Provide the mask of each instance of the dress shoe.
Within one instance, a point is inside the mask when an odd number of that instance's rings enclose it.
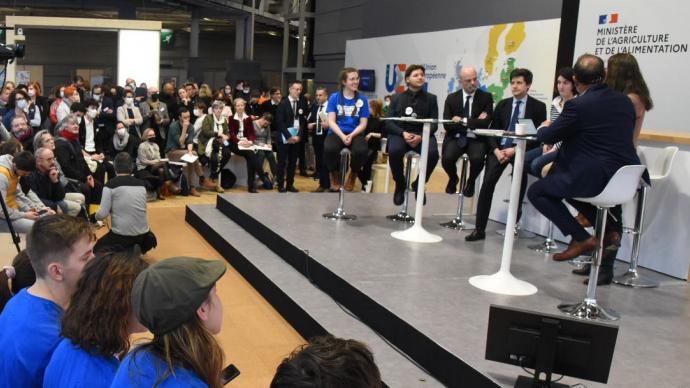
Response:
[[[330,172],[329,175],[330,179],[331,187],[330,186],[331,191],[339,191],[341,187],[339,172],[335,171],[337,172]]]
[[[201,196],[200,194],[195,187],[191,187],[189,194],[196,197],[200,197]]]
[[[396,184],[393,200],[394,204],[398,206],[402,205],[404,201],[405,190],[405,186]]]
[[[566,261],[574,258],[586,252],[592,251],[596,246],[596,238],[592,236],[586,240],[580,241],[576,241],[573,239],[567,249],[564,251],[553,255],[553,261]]]
[[[593,226],[592,225],[588,219],[581,213],[579,213],[576,215],[576,219],[581,226],[585,228],[589,227]]]
[[[597,280],[597,286],[604,285],[611,285],[613,278],[613,269],[611,265],[606,267],[602,266],[599,269]],[[588,286],[589,281],[589,277],[582,282]]]
[[[470,234],[465,237],[465,241],[471,242],[474,241],[484,240],[486,236],[484,231],[479,230],[475,229]]]
[[[287,187],[287,191],[288,191],[292,193],[297,193],[300,191],[293,186],[291,185]]]
[[[249,187],[248,190],[249,193],[258,193],[258,192],[255,187]]]
[[[345,190],[350,192],[353,191],[355,185],[356,179],[356,175],[351,172],[350,172],[347,179],[346,178],[345,186]]]
[[[463,190],[463,196],[468,198],[473,197],[475,189],[475,185],[473,181],[472,182],[468,181],[467,183],[466,181],[466,185]]]
[[[456,193],[456,190],[459,180],[457,177],[450,177],[449,180],[445,190],[447,194],[452,194]]]
[[[216,183],[211,179],[204,179],[201,183],[202,187],[208,190],[215,190],[216,188]]]
[[[571,272],[576,275],[583,276],[589,276],[591,268],[591,266],[590,264],[586,264],[579,268],[573,269]]]
[[[282,193],[286,193],[287,191],[285,187],[279,187],[278,190],[278,192]]]

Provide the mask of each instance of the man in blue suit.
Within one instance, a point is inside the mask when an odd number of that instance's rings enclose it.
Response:
[[[576,197],[593,197],[601,192],[618,169],[626,165],[640,164],[633,142],[635,112],[632,103],[627,96],[608,87],[603,81],[605,75],[604,62],[594,55],[586,54],[578,58],[574,66],[575,85],[580,95],[565,104],[563,111],[556,121],[539,129],[538,134],[539,142],[554,144],[559,141],[563,142],[549,175],[533,184],[529,189],[528,196],[533,205],[559,228],[563,234],[573,237],[566,251],[553,255],[555,261],[568,260],[595,249],[596,239],[587,232],[571,214],[564,203],[563,198],[584,215],[594,225],[596,217],[596,208],[590,204],[572,200]],[[606,226],[604,244],[613,254],[604,254],[599,277],[600,283],[611,283],[615,252],[620,242],[620,234],[622,230],[620,206],[613,209]]]

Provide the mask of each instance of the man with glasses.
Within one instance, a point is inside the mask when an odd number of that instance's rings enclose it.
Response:
[[[29,177],[29,181],[31,188],[38,196],[44,204],[59,213],[63,212],[68,215],[75,216],[79,214],[85,202],[85,198],[83,194],[77,193],[66,193],[60,179],[60,174],[56,165],[56,160],[53,151],[48,148],[41,147],[35,151],[36,164],[36,168]]]

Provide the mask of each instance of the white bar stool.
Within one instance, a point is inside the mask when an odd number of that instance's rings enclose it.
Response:
[[[461,157],[462,162],[460,184],[460,189],[458,195],[458,203],[456,215],[453,219],[447,222],[439,224],[443,227],[455,230],[473,229],[476,226],[468,223],[463,220],[464,194],[463,194],[466,183],[468,170],[468,166],[469,160],[467,155],[463,154]]]
[[[340,152],[340,181],[341,183],[339,193],[339,200],[337,209],[334,212],[322,214],[324,218],[335,220],[354,220],[358,217],[356,215],[348,214],[344,211],[344,195],[345,191],[344,186],[346,175],[350,162],[351,153],[349,149],[345,147]]]
[[[596,296],[597,279],[604,248],[603,246],[604,232],[608,210],[615,206],[629,201],[633,198],[640,183],[640,178],[646,169],[645,165],[629,165],[620,168],[609,181],[601,193],[595,197],[585,198],[575,198],[576,200],[589,203],[597,207],[597,216],[595,234],[597,242],[593,259],[586,296],[582,302],[558,305],[558,309],[564,313],[574,317],[592,320],[618,320],[619,316],[615,311],[607,309],[597,303]]]
[[[637,272],[637,268],[638,264],[641,240],[643,232],[644,214],[645,210],[647,193],[649,189],[647,185],[643,183],[638,191],[638,196],[634,228],[631,231],[633,237],[630,264],[628,270],[624,273],[613,278],[613,282],[620,285],[639,288],[651,288],[658,287],[659,283],[645,277]],[[650,180],[652,184],[661,182],[666,179],[670,174],[674,159],[679,149],[677,146],[664,147],[662,155],[657,158],[654,163],[650,172]]]
[[[406,183],[404,197],[404,201],[399,212],[394,215],[390,215],[386,216],[386,218],[393,221],[409,223],[414,223],[414,217],[408,214],[409,194],[411,190],[410,185],[411,178],[413,166],[413,159],[420,156],[416,151],[408,151],[405,155],[406,159],[407,157],[405,179]]]

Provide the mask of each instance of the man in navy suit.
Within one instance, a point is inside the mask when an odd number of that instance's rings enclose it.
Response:
[[[443,124],[446,131],[443,143],[442,152],[442,165],[449,177],[449,181],[446,187],[446,192],[452,194],[456,192],[459,180],[456,165],[458,159],[463,153],[467,153],[470,163],[470,173],[464,188],[463,196],[470,197],[474,196],[474,188],[476,179],[484,167],[486,153],[486,142],[481,138],[467,138],[467,129],[488,128],[493,114],[493,96],[489,93],[478,89],[479,83],[477,77],[477,70],[473,67],[463,67],[460,76],[460,81],[462,89],[448,95],[445,101],[443,115],[444,120],[453,120],[454,124]]]
[[[277,180],[279,192],[283,193],[287,191],[294,192],[299,192],[294,186],[294,179],[297,156],[299,149],[299,142],[306,138],[307,130],[307,122],[308,108],[306,100],[300,97],[302,90],[302,83],[299,81],[294,81],[290,83],[288,97],[282,100],[276,109],[276,127],[279,132],[277,144],[278,152],[278,163]],[[297,129],[297,133],[294,137],[287,129],[293,127]],[[286,186],[282,186],[287,173]]]
[[[498,103],[494,111],[491,128],[507,130],[513,132],[519,119],[531,119],[536,127],[546,120],[546,104],[528,95],[529,89],[532,83],[533,75],[528,69],[518,68],[510,73],[512,97],[504,99]],[[491,137],[485,137],[488,150],[485,173],[478,200],[475,231],[465,237],[465,241],[476,241],[485,239],[485,229],[487,224],[495,187],[507,165],[514,163],[515,148],[512,139]],[[525,168],[523,172],[519,204],[523,201],[527,181]],[[518,205],[518,221],[521,214],[521,206]]]
[[[528,196],[533,205],[559,228],[563,234],[573,237],[569,246],[564,252],[555,254],[553,258],[558,261],[569,260],[596,247],[596,239],[587,232],[570,213],[563,201],[565,199],[586,217],[594,225],[596,217],[596,208],[590,204],[574,201],[573,197],[592,197],[598,195],[618,169],[624,166],[641,164],[634,147],[633,138],[635,119],[634,107],[627,96],[608,87],[603,81],[605,75],[604,62],[594,55],[586,54],[578,58],[574,66],[574,81],[580,96],[565,103],[563,111],[556,121],[538,130],[539,141],[549,144],[563,141],[550,173],[530,187]],[[606,225],[604,244],[607,249],[617,250],[622,229],[620,207],[616,207]],[[604,254],[599,277],[599,283],[611,283],[614,255]]]
[[[330,186],[330,182],[329,173],[326,167],[324,159],[324,142],[328,132],[328,120],[322,120],[322,115],[326,112],[328,100],[328,93],[326,87],[316,87],[315,102],[312,107],[308,117],[309,132],[312,137],[312,143],[314,148],[315,160],[315,175],[319,180],[319,186],[314,192],[325,192],[329,190]]]

